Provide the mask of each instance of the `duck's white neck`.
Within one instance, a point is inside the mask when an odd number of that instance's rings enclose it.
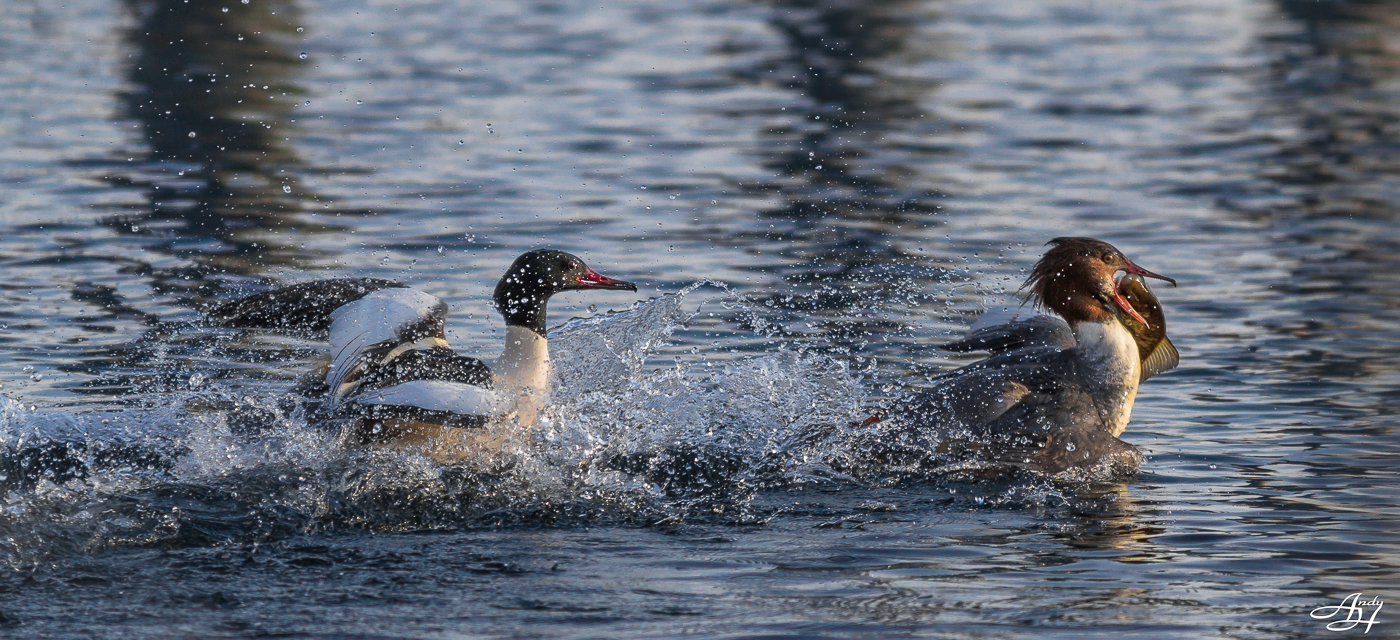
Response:
[[[507,325],[505,349],[492,367],[495,387],[508,397],[513,399],[512,413],[521,426],[531,426],[548,400],[550,372],[550,364],[547,339],[530,329],[515,325]]]
[[[1132,334],[1116,318],[1103,322],[1081,322],[1070,325],[1077,342],[1076,351],[1084,381],[1090,388],[1096,406],[1105,425],[1113,436],[1119,436],[1124,431],[1130,418],[1140,378],[1139,352]]]

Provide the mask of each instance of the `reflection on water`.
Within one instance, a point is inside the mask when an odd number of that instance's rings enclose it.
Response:
[[[328,227],[301,216],[307,202],[318,200],[299,180],[306,169],[289,140],[298,132],[297,117],[304,104],[298,78],[309,62],[294,46],[302,39],[301,13],[293,1],[236,3],[211,0],[130,0],[127,7],[136,20],[124,35],[133,53],[124,65],[130,84],[119,95],[124,113],[142,133],[142,148],[122,151],[113,162],[87,162],[104,170],[103,179],[120,190],[140,192],[143,203],[102,218],[99,223],[118,234],[138,240],[150,256],[139,264],[122,264],[122,270],[149,280],[152,291],[186,305],[217,296],[231,276],[257,276],[273,269],[302,266],[312,254],[297,241],[302,234],[328,231]],[[79,360],[59,366],[65,372],[95,376],[73,389],[87,395],[120,397],[135,391],[158,392],[183,387],[192,372],[160,364],[172,347],[158,343],[171,337],[169,330],[157,329],[131,342],[87,351]],[[159,327],[159,316],[134,307],[113,285],[81,280],[72,286],[71,298],[97,311],[81,323],[91,331],[116,317]],[[207,340],[197,339],[181,346],[184,353],[208,348]],[[176,265],[157,266],[163,256],[180,260]]]
[[[308,62],[294,47],[304,29],[301,14],[294,2],[274,0],[244,3],[209,0],[130,0],[129,5],[138,20],[126,36],[135,54],[127,65],[131,87],[121,95],[126,115],[140,124],[147,148],[137,154],[137,172],[117,171],[110,179],[115,185],[139,188],[149,203],[139,211],[110,217],[103,222],[117,231],[152,238],[150,248],[191,260],[192,268],[160,283],[165,290],[187,288],[190,275],[211,272],[256,274],[272,266],[295,266],[303,252],[288,243],[285,233],[307,227],[295,214],[316,195],[305,192],[299,180],[302,164],[288,138],[297,130],[296,120],[303,92],[296,80]]]
[[[942,193],[928,186],[931,176],[920,174],[899,151],[912,123],[929,128],[938,119],[918,106],[935,85],[925,79],[888,72],[895,64],[931,59],[937,45],[919,37],[911,14],[928,20],[929,6],[905,0],[862,2],[796,0],[772,3],[770,23],[785,45],[775,55],[759,59],[754,66],[736,69],[733,75],[742,82],[781,89],[796,98],[759,131],[758,161],[772,173],[772,179],[740,183],[752,195],[777,202],[756,212],[759,221],[773,223],[751,235],[716,238],[771,255],[776,259],[762,269],[781,276],[787,287],[768,298],[768,305],[793,312],[784,326],[787,339],[804,338],[813,344],[880,354],[880,337],[906,329],[900,318],[887,312],[929,302],[921,288],[948,277],[949,263],[913,251],[905,241],[909,230],[934,226]]]

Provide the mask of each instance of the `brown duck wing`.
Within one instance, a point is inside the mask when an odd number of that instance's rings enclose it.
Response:
[[[1006,322],[979,327],[975,325],[962,340],[940,345],[943,350],[955,352],[987,351],[997,355],[1021,348],[1050,346],[1065,349],[1075,347],[1076,341],[1068,324],[1059,318],[1038,314],[1025,318],[1014,318]]]

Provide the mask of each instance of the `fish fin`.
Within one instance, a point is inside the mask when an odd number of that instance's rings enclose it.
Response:
[[[1172,369],[1178,366],[1180,358],[1177,350],[1168,337],[1164,337],[1162,341],[1154,348],[1152,352],[1142,363],[1140,381],[1144,381],[1154,376]]]

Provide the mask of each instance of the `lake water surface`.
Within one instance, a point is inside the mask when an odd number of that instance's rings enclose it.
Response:
[[[1308,614],[1358,591],[1387,601],[1368,637],[1400,637],[1400,254],[1400,3],[1383,0],[1167,0],[1162,2],[889,0],[641,1],[10,0],[0,12],[0,550],[0,635],[17,637],[566,638],[1339,638]],[[1065,234],[1101,237],[1182,286],[1158,288],[1182,366],[1143,385],[1125,438],[1147,453],[1139,473],[1109,481],[959,480],[860,458],[860,430],[844,426],[964,359],[936,349],[984,310],[1007,306],[1047,239]],[[410,455],[343,451],[289,403],[292,381],[321,355],[316,343],[192,326],[204,304],[281,283],[344,275],[399,278],[450,303],[449,338],[463,352],[494,356],[504,331],[486,303],[497,278],[520,251],[545,245],[577,252],[602,273],[639,282],[640,293],[561,294],[551,306],[560,353],[570,354],[553,421],[507,465],[447,469]]]

